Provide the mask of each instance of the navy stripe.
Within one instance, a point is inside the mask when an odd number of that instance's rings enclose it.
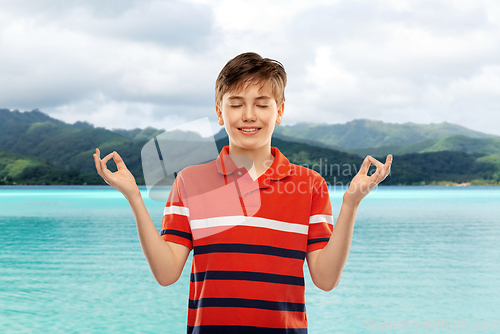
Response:
[[[231,307],[250,308],[270,310],[278,311],[299,312],[305,312],[305,304],[303,303],[283,302],[253,299],[235,298],[202,298],[198,300],[189,300],[189,309],[196,309],[204,307]]]
[[[330,238],[328,237],[324,238],[319,238],[313,239],[309,239],[307,243],[308,245],[316,243],[325,241],[329,241]]]
[[[191,241],[192,241],[192,237],[191,233],[189,233],[172,229],[163,229],[165,230],[161,230],[160,235],[168,234],[175,235],[185,238]]]
[[[267,273],[256,272],[238,271],[204,271],[206,272],[191,273],[191,282],[200,282],[206,280],[240,280],[253,281],[273,283],[293,285],[304,286],[304,278],[295,276],[283,275]]]
[[[307,328],[278,328],[258,327],[252,326],[216,325],[203,325],[199,326],[188,326],[187,331],[188,334],[211,334],[215,333],[220,334],[236,334],[234,333],[243,334],[307,334]]]
[[[292,249],[288,249],[270,246],[262,245],[241,244],[235,243],[220,243],[218,244],[214,244],[198,246],[194,247],[194,255],[206,254],[213,253],[241,253],[260,254],[276,256],[288,258],[299,259],[305,259],[306,252]]]

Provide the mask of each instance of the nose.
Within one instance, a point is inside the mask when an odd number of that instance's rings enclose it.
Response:
[[[255,112],[252,106],[247,106],[243,108],[242,120],[245,121],[256,121],[257,117]]]

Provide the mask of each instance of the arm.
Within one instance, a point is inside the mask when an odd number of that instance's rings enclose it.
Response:
[[[308,264],[311,277],[315,285],[322,290],[329,291],[336,287],[339,283],[341,275],[348,258],[353,232],[354,224],[359,204],[349,204],[344,201],[341,208],[336,224],[329,241],[324,248],[307,253],[306,257]]]
[[[355,220],[358,208],[361,201],[370,191],[386,178],[390,172],[390,168],[392,161],[392,155],[388,155],[385,165],[370,156],[366,157],[358,173],[353,179],[348,189],[344,195],[341,209],[336,224],[329,241],[324,248],[307,253],[306,257],[313,282],[319,288],[326,291],[330,291],[339,284],[341,275],[347,261],[351,244]],[[368,177],[367,173],[371,163],[374,163],[377,167],[377,171]]]
[[[187,246],[166,241],[162,238],[156,229],[146,208],[139,189],[134,178],[117,152],[112,152],[101,160],[100,157],[100,152],[97,148],[94,156],[96,168],[99,175],[103,178],[105,182],[121,192],[127,199],[132,209],[136,222],[141,247],[155,279],[161,286],[167,286],[175,283],[180,276],[190,250]],[[106,162],[113,157],[119,171],[113,173],[107,169]]]
[[[137,229],[141,247],[155,279],[161,286],[167,286],[176,282],[180,276],[190,251],[188,247],[173,242],[165,241],[160,235],[151,219],[139,192],[128,200],[134,214],[136,221]]]

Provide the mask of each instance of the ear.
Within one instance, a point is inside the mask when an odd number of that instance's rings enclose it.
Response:
[[[279,107],[277,111],[278,115],[276,119],[276,123],[279,124],[281,124],[283,116],[285,103],[283,102],[280,107]]]
[[[222,126],[224,125],[224,121],[222,116],[222,112],[218,106],[216,104],[215,109],[216,107],[216,113],[218,121],[218,123],[221,127]]]

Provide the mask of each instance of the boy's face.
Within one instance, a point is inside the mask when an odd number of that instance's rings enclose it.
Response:
[[[278,107],[268,83],[259,90],[260,83],[251,83],[244,91],[225,93],[222,99],[222,108],[216,107],[216,111],[220,125],[224,125],[229,136],[230,146],[241,149],[248,150],[255,150],[266,146],[270,146],[271,138],[276,123],[280,125],[284,109],[284,102]]]

